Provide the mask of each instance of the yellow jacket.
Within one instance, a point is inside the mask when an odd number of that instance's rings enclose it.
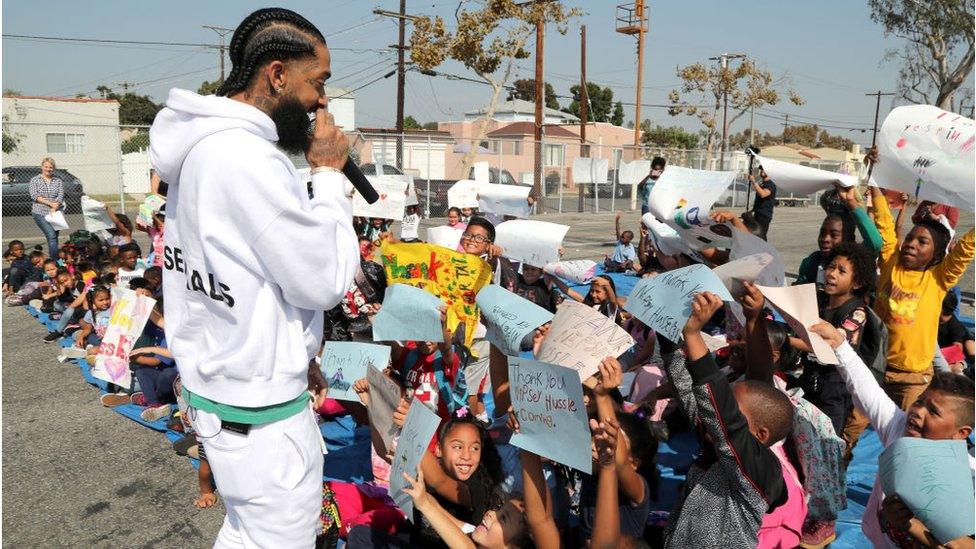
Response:
[[[942,302],[948,290],[956,284],[974,257],[974,230],[965,233],[940,264],[924,271],[907,270],[899,265],[898,240],[891,213],[886,200],[882,199],[873,201],[875,212],[875,222],[883,240],[880,259],[880,272],[875,310],[886,325],[889,332],[889,345],[887,353],[887,365],[889,369],[910,373],[925,372],[931,368],[937,340],[939,320]]]

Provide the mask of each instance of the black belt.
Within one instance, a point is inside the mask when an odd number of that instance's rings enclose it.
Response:
[[[221,429],[242,435],[247,436],[252,426],[251,424],[240,423],[221,420]]]

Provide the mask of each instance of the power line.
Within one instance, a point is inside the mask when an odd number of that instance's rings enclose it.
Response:
[[[182,42],[149,41],[106,39],[82,38],[12,34],[2,34],[2,38],[17,39],[24,39],[57,42],[101,44],[126,45],[171,46],[177,47],[220,48],[219,44],[194,43]],[[376,52],[388,51],[381,48],[353,48],[333,47],[329,46],[330,51],[340,51],[363,52],[371,51]],[[343,32],[350,29],[344,29]]]

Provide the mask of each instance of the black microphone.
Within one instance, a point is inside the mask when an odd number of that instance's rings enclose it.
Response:
[[[374,203],[379,199],[379,195],[360,169],[351,158],[348,157],[341,171],[361,195],[366,202],[370,204]]]

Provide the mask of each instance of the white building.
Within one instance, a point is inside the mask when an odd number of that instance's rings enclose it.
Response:
[[[122,171],[119,124],[119,104],[115,100],[18,96],[4,96],[2,101],[3,133],[17,142],[15,148],[3,157],[3,166],[38,166],[42,158],[49,156],[55,159],[58,168],[67,170],[80,180],[87,195],[119,194]]]
[[[328,98],[328,111],[332,114],[336,124],[344,132],[350,132],[356,129],[355,118],[355,95],[350,91],[343,88],[331,87],[326,86],[325,93]]]
[[[495,121],[504,122],[535,122],[535,103],[519,99],[509,101],[503,102],[497,105],[492,117]],[[548,124],[560,124],[579,123],[579,117],[555,109],[543,107],[543,123]],[[485,109],[464,112],[464,121],[474,121],[483,117],[486,111]]]

